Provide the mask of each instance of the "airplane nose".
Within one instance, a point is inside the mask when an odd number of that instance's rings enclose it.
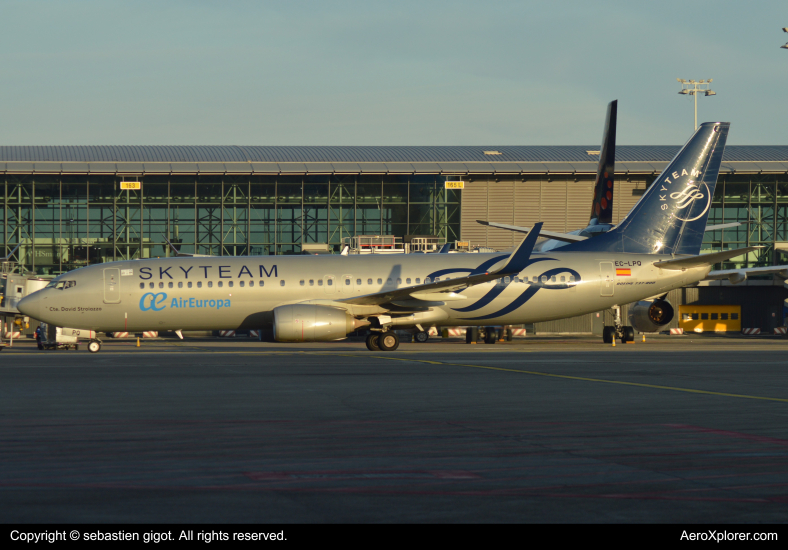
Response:
[[[17,307],[18,310],[25,315],[36,319],[40,319],[40,313],[42,305],[41,297],[34,294],[32,294],[23,298],[18,302]]]

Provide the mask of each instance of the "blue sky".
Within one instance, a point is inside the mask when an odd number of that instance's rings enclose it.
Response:
[[[723,120],[732,122],[729,144],[788,145],[788,51],[779,47],[788,41],[788,5],[784,0],[732,1],[493,1],[272,1],[71,1],[0,0],[5,25],[0,36],[0,145],[210,144],[273,145],[590,145],[600,142],[606,104],[619,99],[618,144],[682,144],[693,131],[693,99],[680,95],[676,78],[712,79],[717,96],[698,98],[699,121]]]

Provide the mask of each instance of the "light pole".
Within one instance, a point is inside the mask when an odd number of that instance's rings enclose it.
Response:
[[[697,120],[697,98],[698,92],[703,92],[705,96],[712,96],[717,94],[709,88],[712,79],[696,81],[692,80],[676,79],[682,86],[682,90],[677,93],[683,95],[690,95],[694,96],[694,101],[695,105],[694,112],[695,112],[694,119],[694,129],[697,129],[698,125]]]

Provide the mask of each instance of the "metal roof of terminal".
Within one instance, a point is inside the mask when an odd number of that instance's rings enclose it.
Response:
[[[241,163],[247,162],[302,163],[336,162],[365,163],[481,162],[570,162],[574,163],[596,161],[596,157],[587,152],[600,149],[598,145],[590,146],[0,146],[0,162],[143,162],[192,163],[196,162]],[[724,162],[788,162],[788,146],[729,146],[725,148]],[[619,145],[616,149],[616,162],[669,162],[681,146],[633,146]],[[484,151],[495,151],[501,154],[487,155]]]

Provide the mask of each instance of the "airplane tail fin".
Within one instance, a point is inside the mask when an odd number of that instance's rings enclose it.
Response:
[[[566,246],[563,250],[602,250],[614,252],[697,255],[700,251],[729,128],[729,122],[702,123],[661,174],[651,185],[627,216],[612,230],[596,238]]]
[[[612,224],[615,162],[615,154],[617,111],[617,99],[609,103],[605,123],[593,198],[592,208],[589,225],[606,224]]]

